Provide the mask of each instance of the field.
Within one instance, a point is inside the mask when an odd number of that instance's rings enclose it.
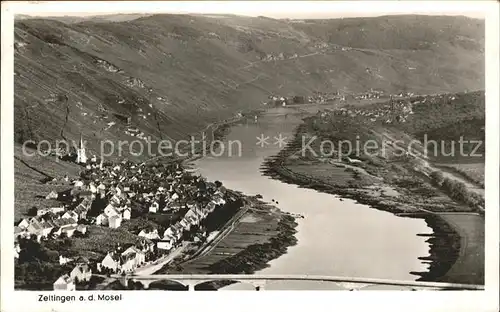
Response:
[[[275,258],[284,252],[294,239],[292,234],[294,225],[293,220],[288,217],[279,216],[263,207],[263,209],[248,212],[239,220],[234,229],[226,236],[212,249],[206,254],[195,259],[186,261],[180,260],[166,267],[162,268],[161,272],[173,273],[180,272],[184,274],[197,273],[248,273],[266,266],[267,261]]]
[[[241,219],[235,229],[231,232],[210,252],[206,255],[191,261],[186,262],[181,265],[183,273],[209,273],[210,271],[208,267],[213,264],[230,257],[240,252],[250,245],[266,242],[271,237],[276,234],[276,229],[277,221],[275,217],[268,215],[256,215],[252,213],[247,213],[247,215]],[[248,219],[248,217],[254,218],[255,220]],[[246,221],[251,220],[251,222]]]
[[[355,180],[353,173],[348,171],[344,168],[339,168],[327,163],[316,162],[316,163],[305,162],[303,163],[295,163],[292,165],[287,166],[287,168],[299,174],[306,174],[311,175],[317,177],[334,185],[343,186],[347,186]]]
[[[444,214],[440,216],[458,231],[461,238],[460,241],[461,249],[458,258],[451,268],[441,280],[442,282],[460,283],[483,284],[484,280],[485,250],[484,243],[485,227],[483,218],[479,216],[475,216],[456,214]]]

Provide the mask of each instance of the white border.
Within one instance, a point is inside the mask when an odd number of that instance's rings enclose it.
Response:
[[[1,311],[82,311],[111,308],[123,311],[177,309],[181,310],[252,311],[259,309],[300,311],[311,310],[369,310],[378,309],[386,311],[498,311],[499,249],[499,205],[499,143],[498,138],[499,96],[498,92],[499,80],[498,68],[499,39],[499,6],[495,1],[426,2],[415,1],[357,2],[350,2],[187,2],[123,2],[119,4],[120,13],[157,13],[161,12],[180,13],[231,13],[243,15],[264,15],[276,17],[280,14],[298,18],[297,14],[318,14],[329,12],[344,16],[359,16],[412,13],[454,15],[461,14],[486,16],[486,101],[487,105],[486,132],[486,201],[487,205],[486,230],[486,290],[482,292],[390,292],[386,291],[340,292],[302,291],[291,293],[287,291],[249,292],[141,292],[123,292],[124,300],[116,303],[104,302],[88,304],[74,303],[37,303],[37,292],[13,291],[13,268],[12,231],[14,202],[13,129],[13,14],[61,15],[82,12],[97,14],[116,13],[117,4],[110,2],[71,2],[30,3],[2,2],[2,46],[1,165],[1,223],[3,230],[1,234],[2,251],[1,256]]]

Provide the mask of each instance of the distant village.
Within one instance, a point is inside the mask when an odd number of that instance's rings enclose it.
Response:
[[[48,199],[60,200],[61,205],[49,208],[41,208],[31,212],[31,216],[23,219],[14,227],[15,239],[15,257],[18,258],[22,250],[21,240],[30,239],[39,242],[63,238],[84,237],[88,234],[87,227],[91,225],[116,229],[135,217],[136,212],[132,208],[133,202],[141,209],[141,213],[155,214],[162,212],[173,212],[186,211],[182,219],[160,232],[158,228],[145,227],[136,233],[141,239],[141,243],[109,252],[97,263],[89,263],[88,259],[71,259],[59,256],[59,264],[74,263],[74,268],[54,281],[53,290],[75,290],[75,283],[88,282],[93,274],[129,273],[140,267],[152,262],[165,255],[180,245],[185,233],[196,227],[193,240],[207,239],[208,233],[198,229],[201,222],[218,207],[226,204],[226,191],[220,182],[211,183],[199,176],[192,175],[178,163],[155,165],[142,163],[138,164],[127,161],[119,163],[107,163],[93,156],[88,160],[82,140],[76,154],[76,162],[86,168],[75,181],[64,176],[64,181],[72,184],[71,189],[63,192],[52,191],[44,196]],[[92,267],[98,271],[92,273]]]
[[[268,106],[284,106],[296,104],[323,103],[333,103],[346,104],[350,100],[362,101],[365,100],[388,100],[392,98],[398,99],[409,98],[415,95],[410,92],[401,92],[397,94],[388,94],[381,90],[371,89],[368,91],[354,94],[348,93],[340,90],[332,92],[315,92],[311,95],[305,96],[294,95],[296,96],[274,95],[270,95],[267,102],[262,103]]]

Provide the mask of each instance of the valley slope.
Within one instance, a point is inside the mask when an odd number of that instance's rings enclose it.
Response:
[[[180,139],[203,128],[209,123],[232,116],[238,111],[259,107],[271,94],[288,95],[308,95],[315,91],[332,92],[339,90],[348,93],[363,92],[371,88],[394,92],[434,93],[484,89],[484,21],[462,17],[392,16],[356,19],[312,20],[280,20],[261,17],[180,15],[155,15],[117,22],[91,19],[82,22],[68,23],[46,19],[23,19],[15,21],[15,140],[19,143],[29,140],[78,139],[81,133],[91,151],[97,152],[101,140],[135,140],[126,132],[128,116],[131,126],[153,139]]]

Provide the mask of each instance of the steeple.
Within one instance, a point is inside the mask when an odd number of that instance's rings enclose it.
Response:
[[[79,163],[85,163],[87,162],[87,158],[85,149],[83,141],[82,134],[80,134],[80,138],[79,147],[77,150],[77,158],[76,162]]]

